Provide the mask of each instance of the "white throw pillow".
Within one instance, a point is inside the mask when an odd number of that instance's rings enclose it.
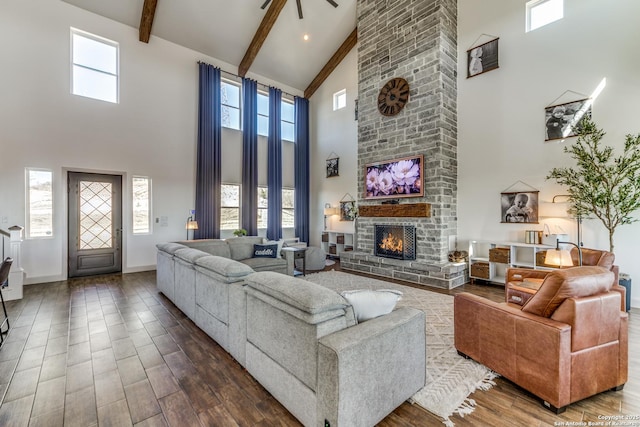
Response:
[[[267,240],[265,237],[263,240],[264,245],[265,244],[276,244],[278,245],[277,250],[277,254],[276,258],[281,258],[281,251],[283,247],[284,243],[284,241],[285,240],[281,239],[277,241],[271,240]]]
[[[390,313],[402,296],[402,292],[394,290],[383,289],[385,290],[362,290],[344,291],[340,294],[352,305],[358,323],[377,317]]]

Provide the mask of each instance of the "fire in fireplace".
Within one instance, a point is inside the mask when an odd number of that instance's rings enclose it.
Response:
[[[405,260],[416,260],[415,226],[406,225],[375,225],[375,255],[377,256]]]

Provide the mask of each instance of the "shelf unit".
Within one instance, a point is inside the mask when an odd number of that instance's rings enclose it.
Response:
[[[537,256],[538,252],[544,251],[555,248],[555,246],[539,244],[532,244],[517,242],[508,242],[477,240],[473,240],[469,242],[469,275],[472,280],[476,279],[483,280],[495,283],[505,284],[507,268],[514,267],[551,270],[553,268],[541,265],[538,261]],[[503,248],[508,251],[509,257],[505,262],[500,262],[490,259],[490,249]],[[484,275],[476,274],[482,272],[487,273],[488,266],[488,274]],[[480,265],[473,267],[477,263]]]
[[[353,251],[356,245],[355,240],[355,234],[353,233],[338,231],[326,230],[322,232],[321,244],[322,242],[322,249],[330,256],[339,258],[342,252]]]

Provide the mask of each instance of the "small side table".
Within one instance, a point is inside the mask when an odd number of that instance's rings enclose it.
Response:
[[[284,254],[287,261],[292,260],[293,264],[293,270],[292,274],[295,276],[300,274],[304,276],[306,275],[306,255],[307,247],[286,247],[281,249]],[[297,259],[301,259],[303,268],[301,273],[295,269],[295,262]]]

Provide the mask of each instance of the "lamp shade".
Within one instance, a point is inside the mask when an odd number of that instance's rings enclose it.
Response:
[[[197,230],[198,228],[198,224],[196,220],[188,220],[186,224],[186,229],[189,230]]]
[[[570,252],[568,250],[554,249],[550,249],[546,251],[545,264],[552,265],[556,265],[562,267],[573,266],[573,263]]]
[[[328,207],[330,208],[325,207],[324,210],[324,215],[328,216],[337,215],[338,213],[338,208],[332,207]]]

